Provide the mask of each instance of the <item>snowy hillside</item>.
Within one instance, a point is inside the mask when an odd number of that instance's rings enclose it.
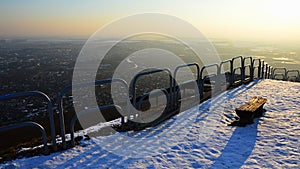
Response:
[[[300,134],[299,130],[300,124],[300,83],[295,83],[270,80],[264,80],[262,81],[256,81],[225,92],[222,94],[178,115],[156,127],[138,132],[130,132],[103,137],[93,138],[91,140],[83,141],[80,145],[68,150],[51,154],[47,156],[38,156],[30,158],[19,159],[0,165],[0,168],[96,168],[241,168],[299,168],[300,150]],[[230,127],[225,125],[222,118],[224,113],[229,114],[235,109],[251,99],[254,96],[260,96],[269,99],[264,107],[266,110],[265,115],[259,119],[256,119],[254,124],[243,127]]]

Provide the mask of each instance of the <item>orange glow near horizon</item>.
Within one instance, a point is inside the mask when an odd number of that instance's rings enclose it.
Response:
[[[11,36],[10,31],[16,36],[85,36],[89,36],[98,29],[111,20],[111,18],[95,18],[87,17],[89,18],[77,17],[68,18],[64,17],[62,18],[27,18],[20,20],[15,21],[11,21],[7,26],[3,25],[2,30],[7,33],[7,36]]]
[[[169,14],[183,19],[189,22],[195,26],[202,32],[209,37],[216,38],[240,40],[255,40],[284,41],[300,41],[300,10],[297,9],[300,5],[300,1],[294,0],[250,0],[240,1],[214,0],[210,1],[202,0],[189,0],[184,2],[175,0],[157,1],[141,1],[133,3],[132,1],[126,0],[122,3],[113,0],[108,2],[93,1],[88,4],[81,1],[76,0],[71,4],[68,2],[38,2],[34,1],[25,3],[5,0],[0,3],[0,37],[19,36],[81,36],[88,37],[103,26],[119,18],[134,14],[148,12],[152,12]]]

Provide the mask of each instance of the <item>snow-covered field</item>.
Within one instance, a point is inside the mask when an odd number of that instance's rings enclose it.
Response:
[[[295,83],[270,80],[254,81],[248,85],[244,85],[226,92],[176,116],[158,126],[138,132],[117,133],[110,136],[94,138],[83,142],[74,148],[61,152],[54,153],[47,156],[39,156],[14,160],[0,165],[0,168],[242,168],[299,168],[300,164],[300,141],[299,143],[300,135],[300,83]],[[230,127],[225,125],[222,118],[224,113],[228,114],[249,100],[254,96],[260,96],[269,99],[264,107],[266,111],[263,117],[256,119],[254,124],[243,127]]]

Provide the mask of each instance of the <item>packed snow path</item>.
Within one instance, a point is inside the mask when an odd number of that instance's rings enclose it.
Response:
[[[295,83],[271,80],[253,81],[249,85],[244,85],[226,92],[176,116],[158,126],[138,132],[128,132],[120,134],[117,133],[110,136],[94,138],[83,142],[74,148],[61,152],[54,153],[47,156],[39,156],[28,158],[19,159],[0,165],[3,168],[9,167],[14,168],[110,168],[241,168],[298,168],[300,165],[299,158],[300,160],[300,134],[299,130],[300,124],[300,83]],[[222,121],[223,114],[229,114],[236,108],[240,106],[252,98],[254,96],[259,96],[267,98],[268,100],[264,107],[266,111],[263,117],[256,119],[254,124],[243,127],[230,127],[225,125]]]

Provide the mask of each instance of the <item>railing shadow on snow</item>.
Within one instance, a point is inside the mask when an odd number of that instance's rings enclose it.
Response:
[[[215,159],[214,158],[214,163],[209,167],[213,169],[216,168],[225,168],[224,164],[230,164],[230,165],[226,167],[235,168],[240,168],[245,162],[248,159],[252,152],[256,143],[258,130],[257,128],[259,123],[259,119],[255,119],[253,124],[246,127],[235,127],[235,128],[231,136],[226,144],[226,145],[221,152],[221,155]],[[258,80],[251,83],[251,84],[239,89],[240,90],[234,90],[227,92],[227,97],[231,98],[238,95],[243,92],[250,89],[256,85],[259,81]],[[241,149],[241,144],[243,144],[243,147],[248,147],[245,149]],[[223,104],[225,100],[227,99],[223,100]],[[221,99],[221,97],[218,98]],[[220,104],[222,103],[217,103]]]

